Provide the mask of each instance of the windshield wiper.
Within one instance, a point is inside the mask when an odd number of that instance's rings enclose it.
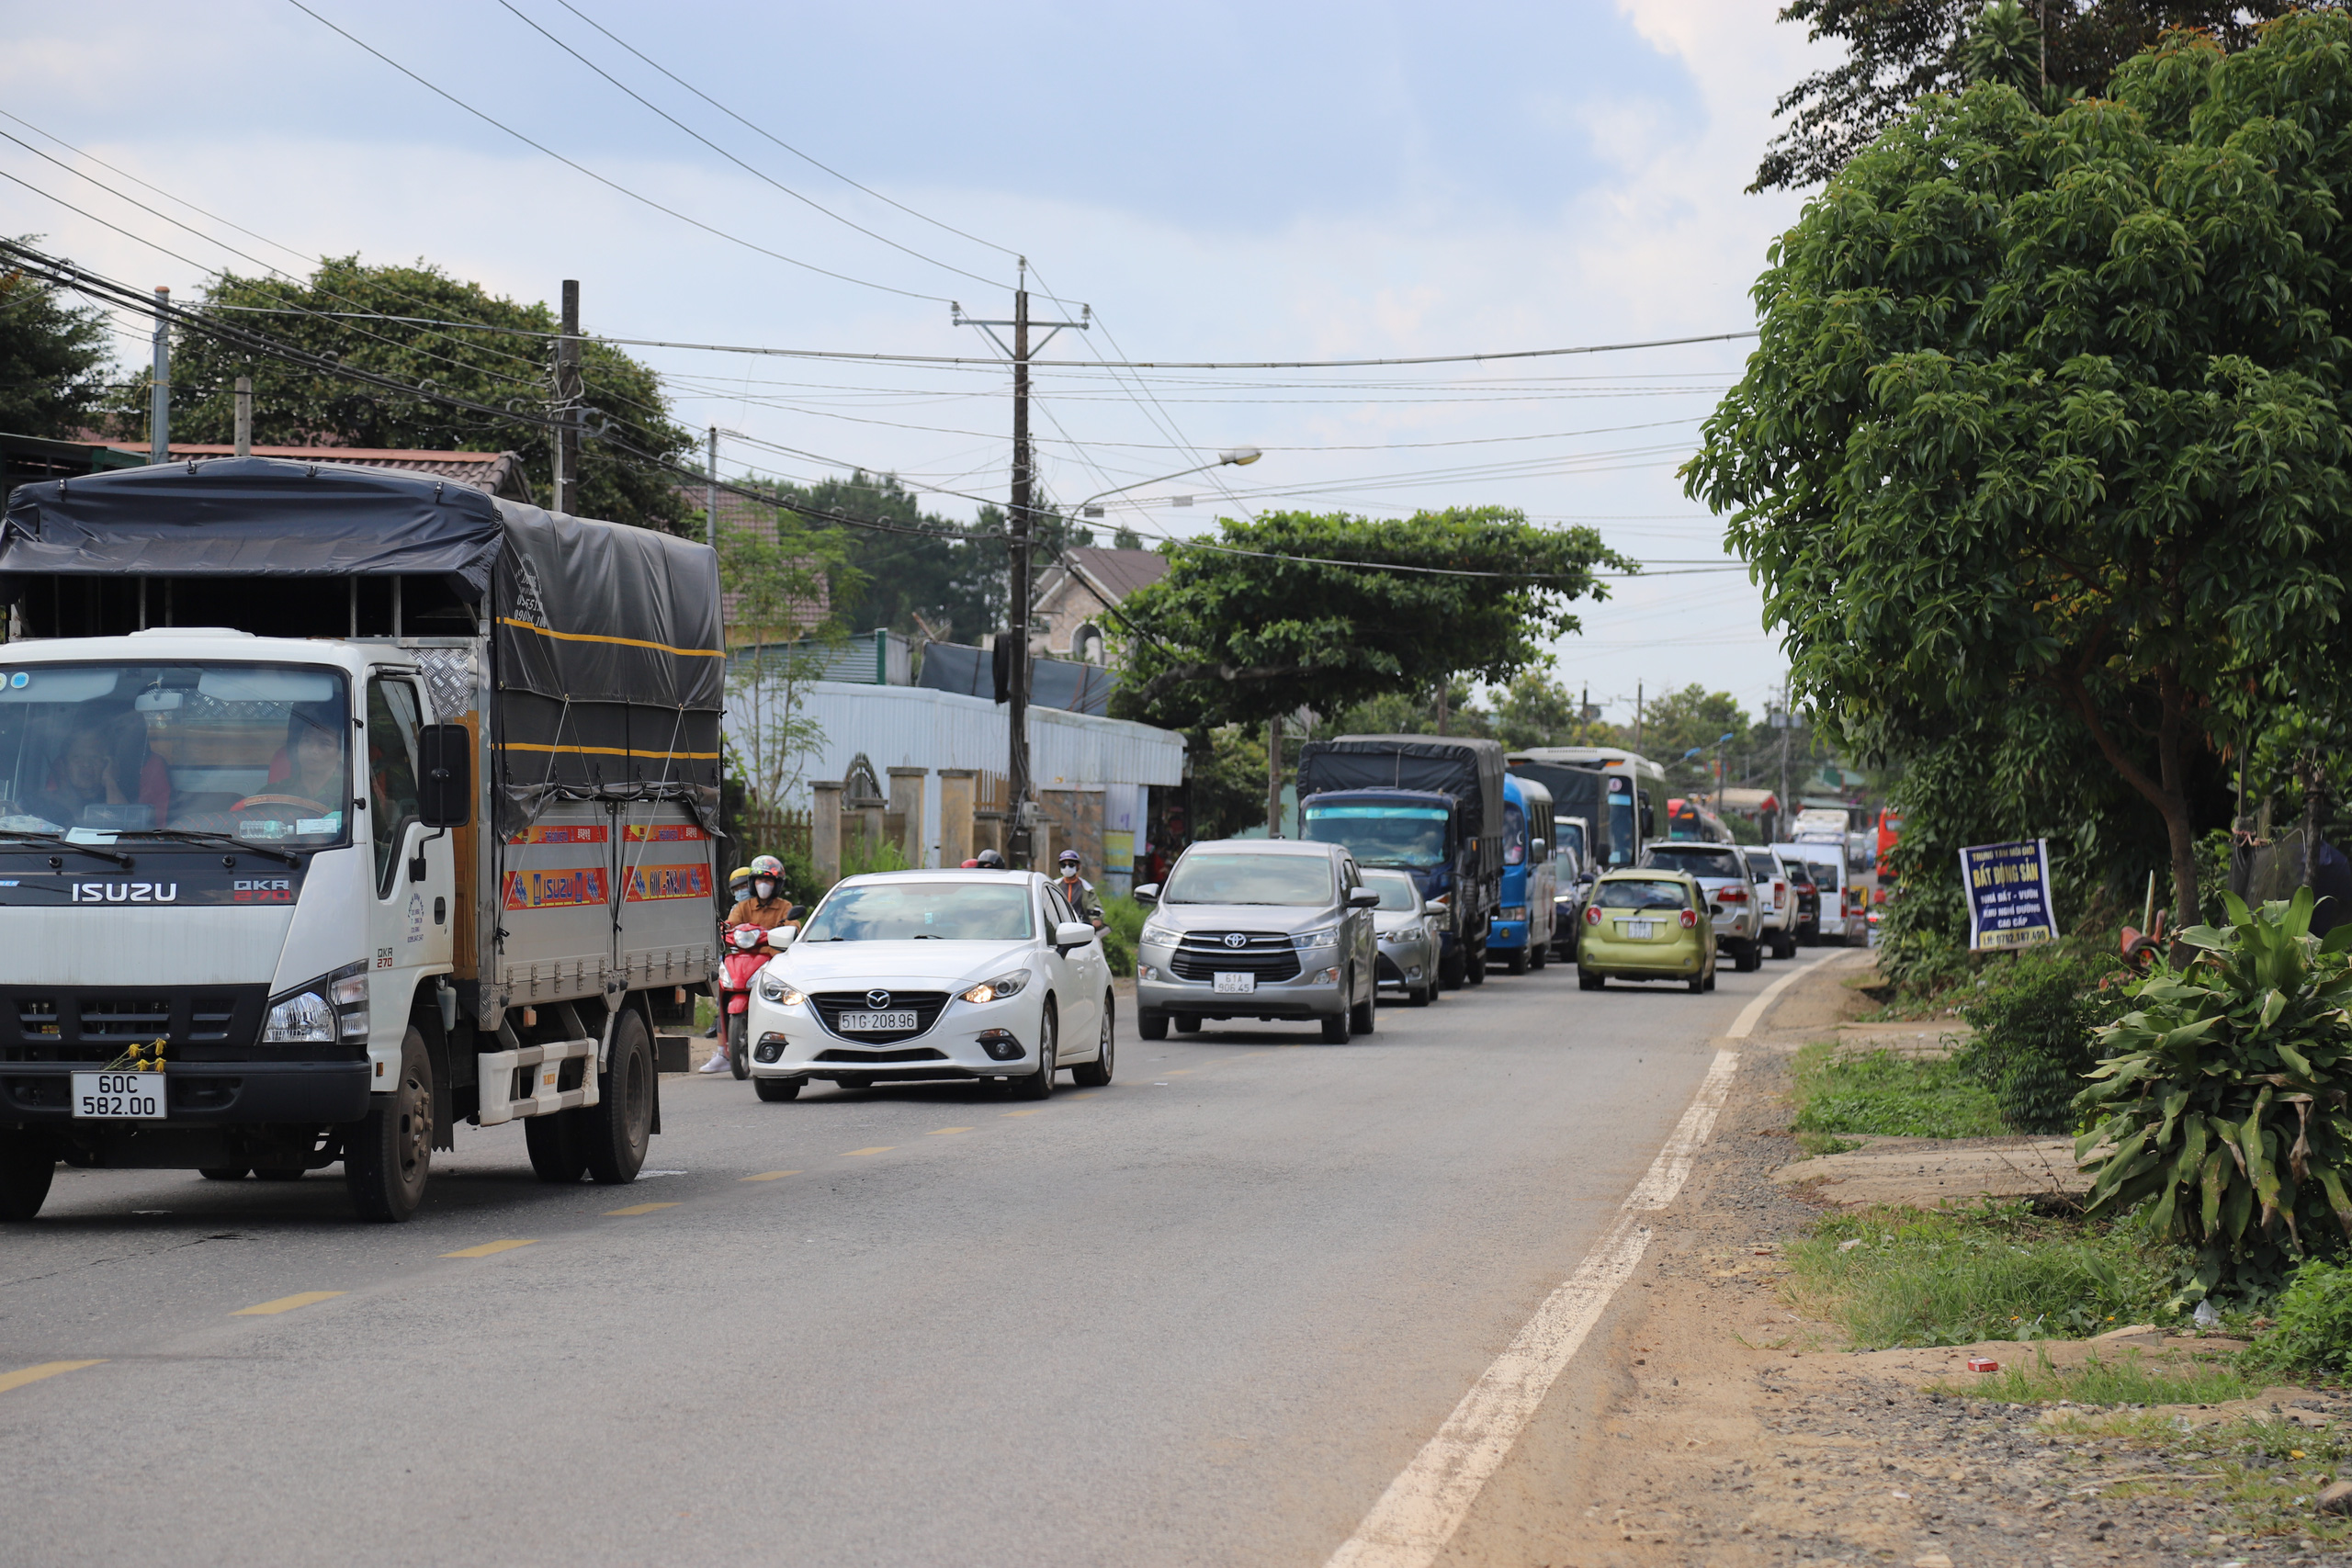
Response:
[[[127,836],[170,840],[177,841],[211,843],[232,847],[240,852],[256,853],[275,859],[289,866],[300,868],[303,863],[298,856],[288,852],[250,842],[229,834],[208,830],[179,829],[127,829]]]
[[[134,863],[130,855],[91,844],[77,841],[57,835],[8,830],[0,832],[0,838],[44,844],[72,850],[110,861],[128,871]]]

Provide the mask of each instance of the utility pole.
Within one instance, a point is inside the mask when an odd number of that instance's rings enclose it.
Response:
[[[707,430],[707,460],[706,494],[707,542],[716,555],[718,544],[718,427],[714,424]],[[722,650],[728,646],[724,621],[725,601],[722,592],[720,609]],[[755,660],[764,660],[764,654],[755,648],[752,656]]]
[[[1577,715],[1577,745],[1589,744],[1589,688],[1588,681],[1581,686]]]
[[[168,459],[170,407],[170,347],[168,309],[171,296],[168,287],[159,286],[153,289],[156,299],[156,317],[153,333],[151,408],[151,462],[160,465]]]
[[[1267,796],[1267,835],[1269,839],[1281,838],[1282,819],[1282,794],[1283,775],[1283,727],[1282,716],[1276,714],[1269,718],[1267,728],[1268,775]]]
[[[253,384],[250,377],[237,377],[234,383],[234,410],[233,447],[235,457],[248,457],[251,452],[253,405]]]
[[[580,477],[579,408],[582,392],[579,333],[579,283],[569,279],[562,281],[560,333],[557,343],[555,386],[556,416],[560,422],[555,446],[553,510],[560,513],[577,515]]]
[[[1634,728],[1634,742],[1633,750],[1635,754],[1642,754],[1644,728],[1644,688],[1642,683],[1637,682],[1636,714]]]
[[[1008,669],[1008,803],[1014,818],[1008,856],[1016,868],[1029,868],[1033,839],[1030,827],[1035,815],[1026,723],[1031,671],[1030,635],[1035,497],[1034,458],[1029,434],[1030,361],[1062,329],[1086,330],[1091,324],[1091,306],[1083,310],[1080,321],[1032,321],[1024,256],[1019,259],[1014,316],[1011,321],[982,321],[963,316],[959,304],[951,302],[951,319],[956,324],[979,326],[1005,351],[1013,367],[1012,458],[1008,531],[1010,578],[1009,634],[1012,638]],[[1014,335],[1009,348],[992,329],[1008,326]],[[1033,325],[1049,330],[1033,347],[1029,334]]]

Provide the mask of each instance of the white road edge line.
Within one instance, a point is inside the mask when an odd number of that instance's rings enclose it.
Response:
[[[1767,987],[1744,1008],[1726,1032],[1724,1038],[1734,1040],[1744,1039],[1749,1036],[1766,1010],[1782,990],[1796,979],[1839,954],[1832,953],[1821,956],[1785,974]]]
[[[1637,1216],[1670,1204],[1690,1174],[1696,1152],[1709,1136],[1736,1074],[1738,1053],[1719,1050],[1698,1090],[1646,1173],[1625,1200],[1612,1230],[1544,1303],[1367,1514],[1353,1533],[1328,1560],[1327,1568],[1427,1568],[1437,1557],[1619,1289],[1637,1267],[1653,1232]],[[1741,1017],[1734,1034],[1744,1034],[1763,1003],[1800,970],[1776,982]]]

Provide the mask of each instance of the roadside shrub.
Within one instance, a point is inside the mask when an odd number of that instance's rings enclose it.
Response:
[[[1101,939],[1113,974],[1117,976],[1132,976],[1136,970],[1137,946],[1147,910],[1130,897],[1118,895],[1103,895],[1101,899],[1106,928]]]
[[[1799,1053],[1792,1074],[1798,1110],[1793,1127],[1801,1134],[1837,1134],[1950,1138],[1995,1135],[2006,1131],[1995,1099],[1953,1059],[1912,1059],[1883,1051],[1842,1057],[1833,1043],[1809,1045]]]
[[[2270,901],[2253,913],[2234,896],[2224,899],[2231,925],[2190,927],[2180,939],[2198,953],[2184,969],[2162,964],[2146,978],[2123,987],[2134,1009],[2098,1032],[2100,1064],[2075,1105],[2096,1122],[2076,1140],[2077,1158],[2096,1174],[2086,1214],[2120,1213],[2150,1203],[2153,1232],[2196,1248],[2194,1280],[2179,1299],[2192,1302],[2221,1289],[2243,1295],[2274,1290],[2308,1247],[2338,1247],[2352,1229],[2346,1168],[2352,1164],[2352,1021],[2344,1010],[2352,999],[2352,927],[2341,928],[2324,943],[2309,934],[2313,898],[2304,888],[2290,902]]]
[[[1962,1005],[1961,1015],[1978,1031],[1964,1057],[1971,1071],[1996,1097],[2002,1115],[2012,1128],[2028,1133],[2064,1133],[2075,1127],[2072,1105],[2097,1064],[2093,1032],[2120,1010],[2120,998],[2096,988],[2102,976],[2120,971],[2120,957],[2086,956],[2058,949],[2025,950],[1989,966],[1980,979],[1980,998]]]
[[[2300,1267],[2270,1309],[2277,1325],[2257,1337],[2245,1355],[2248,1369],[2276,1376],[2343,1381],[2352,1377],[2352,1269],[2315,1258]]]

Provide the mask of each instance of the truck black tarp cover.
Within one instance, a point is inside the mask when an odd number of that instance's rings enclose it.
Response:
[[[17,487],[0,523],[0,604],[17,602],[35,582],[62,577],[288,579],[440,576],[481,615],[490,635],[500,828],[529,821],[552,798],[673,798],[688,801],[715,828],[724,674],[716,558],[707,547],[646,529],[565,516],[425,475],[327,463],[232,457],[159,465]]]
[[[1416,735],[1349,736],[1304,747],[1297,773],[1297,793],[1302,801],[1311,794],[1347,789],[1379,787],[1441,792],[1455,797],[1462,809],[1464,839],[1499,838],[1503,823],[1503,754],[1500,743],[1490,739]]]

